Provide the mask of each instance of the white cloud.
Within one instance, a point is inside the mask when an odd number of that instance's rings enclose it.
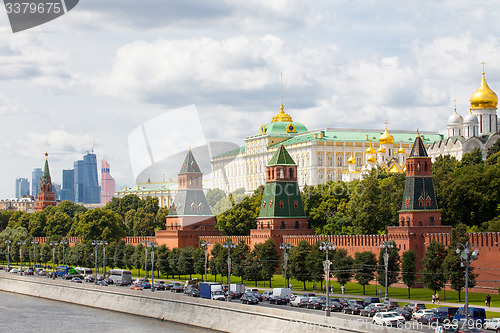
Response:
[[[17,100],[9,97],[1,93],[0,94],[0,115],[16,114],[17,113],[26,112],[26,108]]]

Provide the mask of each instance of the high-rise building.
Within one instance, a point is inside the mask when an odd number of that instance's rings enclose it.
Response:
[[[60,194],[60,199],[63,201],[68,201],[75,202],[75,188],[74,169],[70,169],[68,170],[63,170],[62,177],[62,188]]]
[[[105,204],[108,202],[113,198],[115,190],[115,181],[111,175],[110,172],[110,166],[108,162],[104,160],[102,160],[101,177],[101,203]]]
[[[43,175],[42,169],[40,168],[35,168],[32,172],[32,179],[31,192],[35,199],[38,199],[38,195],[40,191],[40,182]]]
[[[16,184],[15,192],[15,196],[16,198],[20,198],[24,196],[29,196],[30,186],[30,184],[27,178],[17,178],[16,181],[15,186]]]
[[[82,160],[76,161],[74,164],[74,180],[75,198],[75,202],[79,202],[89,204],[100,203],[100,187],[98,183],[97,162],[96,155],[91,153],[86,154]]]

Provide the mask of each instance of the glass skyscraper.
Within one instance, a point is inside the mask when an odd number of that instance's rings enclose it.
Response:
[[[97,159],[95,154],[88,153],[88,154],[84,156],[82,160],[74,162],[74,184],[75,202],[90,204],[96,203],[100,203],[100,194],[101,190],[98,181]]]
[[[63,170],[62,177],[62,186],[60,194],[60,199],[63,201],[67,200],[68,201],[75,202],[75,187],[74,172],[73,168],[68,170]]]
[[[32,172],[32,185],[31,190],[32,188],[32,194],[35,199],[38,199],[38,195],[40,191],[40,182],[43,175],[42,169],[40,168],[35,168]]]
[[[17,178],[15,183],[16,185],[15,192],[15,196],[16,198],[20,198],[24,196],[29,196],[30,188],[30,184],[27,178]]]

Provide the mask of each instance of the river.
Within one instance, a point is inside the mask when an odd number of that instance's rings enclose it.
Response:
[[[180,333],[199,333],[218,332],[211,330],[185,325],[132,315],[55,301],[29,296],[0,291],[0,332],[25,332],[50,333],[85,332],[128,333],[157,332]]]

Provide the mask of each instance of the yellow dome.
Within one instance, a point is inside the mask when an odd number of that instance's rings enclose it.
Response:
[[[272,118],[272,122],[293,122],[292,117],[284,112],[284,108],[283,104],[281,104],[280,111],[276,116]]]
[[[406,154],[406,153],[405,149],[401,146],[398,150],[398,153],[401,154]]]
[[[351,155],[349,159],[348,160],[348,164],[356,164],[356,160],[353,156],[351,152]]]
[[[394,142],[394,138],[388,131],[386,126],[386,128],[384,132],[379,138],[379,143],[382,144],[393,144]]]
[[[373,148],[371,144],[371,139],[370,142],[370,147],[367,148],[365,153],[368,154],[375,154],[376,152],[374,148]]]
[[[377,153],[386,153],[386,151],[384,147],[380,146],[380,147],[377,151]]]
[[[370,163],[375,163],[376,161],[375,157],[371,154],[368,154],[367,158],[367,162]]]
[[[472,109],[496,109],[498,104],[498,98],[495,92],[489,88],[486,82],[484,72],[482,74],[482,79],[480,87],[473,93],[470,99],[470,102]]]

